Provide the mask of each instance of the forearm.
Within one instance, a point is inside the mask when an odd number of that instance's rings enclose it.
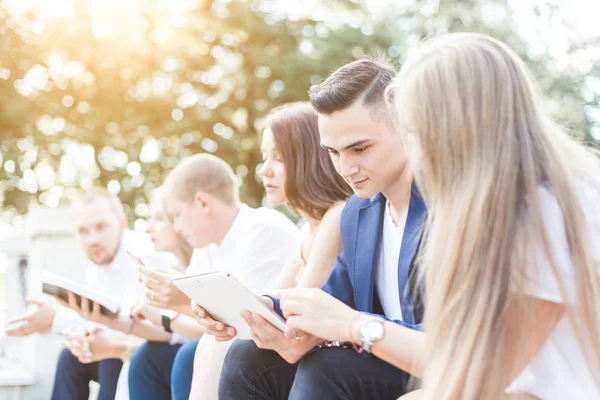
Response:
[[[186,303],[188,304],[177,306],[172,308],[172,310],[178,312],[178,313],[192,318],[196,318],[196,316],[193,311],[191,307],[191,303]]]
[[[275,289],[284,289],[291,288],[296,286],[296,278],[301,270],[301,265],[293,259],[289,259],[283,269],[278,276],[274,286]]]
[[[331,272],[332,268],[309,268],[307,267],[301,277],[296,287],[301,288],[319,288],[323,286],[329,276]],[[333,266],[333,262],[331,265]]]
[[[373,345],[370,352],[377,357],[402,370],[414,376],[420,377],[422,374],[422,362],[425,352],[425,333],[388,321],[384,323],[385,331],[384,337]],[[351,341],[357,345],[361,345],[361,337],[360,328],[364,320],[370,316],[364,314],[355,319],[352,325]]]
[[[137,322],[132,319],[119,318],[115,318],[109,326],[112,329],[131,335],[137,336],[150,341],[165,342],[170,342],[171,334],[167,332],[160,326],[153,325]]]
[[[203,327],[197,323],[195,319],[186,315],[180,315],[180,316],[171,321],[171,330],[176,333],[187,338],[193,339],[201,337],[205,331]]]
[[[111,341],[111,345],[108,349],[108,358],[120,358],[123,353],[127,350],[131,348],[135,348],[144,342],[142,339],[134,337],[127,337],[123,338],[116,338]]]

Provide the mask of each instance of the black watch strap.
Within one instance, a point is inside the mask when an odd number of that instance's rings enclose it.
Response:
[[[161,317],[162,326],[166,332],[172,333],[171,326],[171,317],[170,317],[166,315],[162,314]]]

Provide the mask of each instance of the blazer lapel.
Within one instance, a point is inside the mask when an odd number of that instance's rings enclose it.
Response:
[[[426,210],[424,202],[415,184],[413,183],[411,192],[411,196],[402,241],[398,264],[398,282],[403,320],[410,324],[415,324],[415,319],[411,295],[409,292],[409,287],[408,282],[411,264],[419,245],[420,240],[426,216]]]
[[[372,199],[370,204],[360,209],[358,218],[357,235],[355,244],[352,277],[355,294],[355,298],[358,311],[367,312],[372,312],[373,308],[373,301],[374,279],[377,257],[379,253],[378,246],[381,238],[383,217],[383,211],[385,203],[383,195],[379,194]]]

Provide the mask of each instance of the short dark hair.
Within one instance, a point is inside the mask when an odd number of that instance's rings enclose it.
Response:
[[[387,108],[385,96],[385,91],[396,75],[396,71],[389,61],[381,57],[377,58],[369,57],[352,62],[343,66],[334,72],[322,83],[311,87],[309,91],[311,105],[320,114],[328,115],[348,108],[354,104],[357,100],[362,99],[362,104],[368,108],[375,105]]]
[[[344,179],[337,173],[329,156],[328,151],[320,146],[320,140],[317,114],[308,102],[299,102],[285,105],[272,110],[267,118],[265,126],[271,129],[276,148],[280,155],[286,171],[285,191],[289,204],[296,212],[303,211],[311,217],[320,221],[328,210],[338,202],[345,201],[351,196],[353,192]]]

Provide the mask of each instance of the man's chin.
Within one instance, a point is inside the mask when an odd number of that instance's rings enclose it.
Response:
[[[378,194],[378,192],[372,188],[367,187],[357,188],[353,187],[354,194],[358,197],[363,199],[370,198]]]
[[[102,256],[98,257],[89,257],[89,258],[94,264],[99,265],[104,265],[109,264],[112,262],[112,258],[105,256]]]

